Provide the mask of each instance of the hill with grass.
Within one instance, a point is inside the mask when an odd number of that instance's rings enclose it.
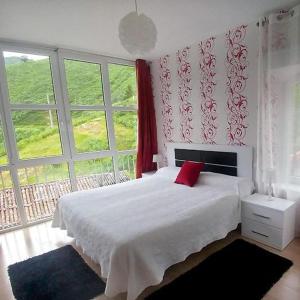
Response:
[[[33,104],[51,104],[61,100],[54,97],[50,65],[48,59],[32,60],[20,57],[5,57],[6,67],[6,73],[9,90],[10,103]],[[56,111],[37,111],[24,110],[20,111],[13,111],[12,118],[15,129],[15,134],[20,157],[24,159],[43,156],[59,155],[62,151],[60,145],[59,128]],[[69,102],[73,105],[104,105],[101,74],[100,66],[96,64],[65,60],[65,68]],[[74,109],[71,113],[76,150],[81,152],[105,150],[109,148],[107,137],[105,113],[98,111],[78,111]],[[110,64],[109,69],[109,77],[111,97],[113,105],[120,106],[136,105],[135,93],[136,89],[135,82],[135,71],[133,67]],[[135,135],[136,127],[136,118],[134,113],[117,112],[113,115],[118,150],[135,149],[136,139]],[[5,162],[5,156],[3,144],[3,135],[0,131],[0,164]]]

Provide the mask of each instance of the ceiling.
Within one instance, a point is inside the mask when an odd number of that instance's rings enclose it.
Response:
[[[134,59],[121,47],[118,36],[118,25],[121,18],[126,14],[134,9],[134,0],[0,0],[0,38],[23,41],[77,50],[82,50],[111,56]],[[148,59],[156,58],[167,53],[171,53],[180,48],[215,34],[221,33],[233,26],[243,23],[249,23],[255,21],[262,15],[274,9],[288,7],[296,1],[288,0],[152,0],[137,0],[139,10],[152,18],[158,29],[158,38],[156,48],[144,57]]]

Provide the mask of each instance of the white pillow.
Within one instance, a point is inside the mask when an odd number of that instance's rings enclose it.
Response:
[[[203,185],[216,186],[223,187],[227,189],[232,189],[238,194],[241,199],[253,193],[254,186],[252,180],[248,178],[244,177],[239,177],[226,175],[217,173],[209,172],[201,172],[197,182],[193,187],[200,187]],[[159,169],[155,174],[155,176],[161,176],[165,178],[169,179],[174,182],[181,168],[173,166],[164,167]]]
[[[179,167],[171,166],[167,166],[169,167],[165,167],[158,169],[158,170],[155,174],[155,175],[162,176],[164,177],[173,180],[174,182],[181,168]]]
[[[199,186],[203,185],[218,186],[226,188],[233,188],[241,198],[243,198],[253,193],[254,188],[253,181],[249,178],[243,177],[239,177],[227,175],[217,173],[207,172],[201,172],[201,173],[197,182],[196,185]]]

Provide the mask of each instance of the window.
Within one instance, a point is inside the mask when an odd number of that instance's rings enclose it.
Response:
[[[134,154],[131,154],[127,155],[120,155],[118,158],[118,166],[120,173],[120,181],[123,182],[127,181],[129,179],[127,178],[135,179],[136,177],[135,167],[136,161],[136,155]]]
[[[101,65],[98,64],[72,60],[70,59],[65,59],[64,62],[66,74],[68,94],[69,101],[71,105],[103,105],[103,95],[102,82]]]
[[[137,113],[136,108],[137,104],[136,99],[136,80],[135,69],[134,67],[115,64],[109,64],[109,77],[111,96],[113,107],[113,120],[115,131],[116,147],[118,151],[127,150],[136,150],[137,132]]]
[[[6,165],[8,161],[6,150],[5,142],[4,138],[4,134],[1,120],[0,118],[0,166],[2,165]]]
[[[71,191],[89,189],[126,181],[135,178],[136,143],[137,139],[136,76],[133,62],[65,50],[57,50],[23,48],[2,44],[0,48],[0,55],[2,70],[0,77],[1,92],[0,97],[0,214],[0,230],[35,222],[52,216],[59,197]],[[6,146],[9,142],[9,154]],[[5,126],[1,125],[5,119]]]
[[[135,162],[137,135],[136,80],[135,66],[116,63],[107,63],[96,57],[65,52],[62,54],[65,73],[65,92],[66,96],[65,107],[66,112],[70,119],[69,134],[71,141],[71,151],[75,159],[74,166],[77,187],[79,190],[98,187],[128,180],[135,178]]]
[[[28,222],[32,222],[52,216],[54,212],[56,205],[58,199],[65,194],[71,192],[71,187],[69,177],[68,165],[65,163],[61,164],[56,164],[40,165],[32,167],[19,169],[18,173],[23,203]]]
[[[137,102],[136,97],[136,74],[135,67],[131,66],[122,65],[116,64],[109,64],[108,69],[109,67],[109,78],[111,90],[111,98],[113,106],[128,107],[132,106],[135,107]]]
[[[18,155],[19,159],[26,159],[62,155],[62,150],[59,129],[57,110],[58,110],[55,97],[52,79],[50,56],[35,55],[30,53],[4,52],[5,68],[6,73],[11,114],[16,142]]]
[[[74,137],[75,147],[76,152],[79,153],[107,150],[109,149],[108,139],[107,135],[106,118],[105,112],[101,111],[86,111],[88,110],[81,111],[77,111],[73,110],[71,113],[72,124]]]
[[[297,83],[294,87],[293,94],[295,103],[294,118],[295,126],[292,128],[294,128],[293,137],[294,141],[293,148],[294,148],[291,154],[291,160],[292,158],[291,167],[291,174],[298,183],[300,179],[300,117],[299,119],[300,113],[300,83]]]
[[[19,111],[12,110],[12,119],[14,127],[18,153],[20,159],[26,159],[51,156],[57,156],[62,154],[62,150],[59,129],[57,111],[55,110],[25,110]]]
[[[137,122],[137,116],[136,112],[120,111],[113,113],[113,119],[115,128],[115,132],[116,144],[118,150],[125,150],[134,149],[136,148],[136,144]]]
[[[50,61],[49,56],[35,55],[28,53],[10,52],[4,51],[6,73],[10,102],[14,104],[51,104],[55,102],[52,80]]]
[[[15,196],[15,194],[12,183],[11,176],[9,171],[0,171],[0,230],[3,230],[12,227],[20,225],[21,222],[17,202]]]
[[[90,160],[79,161],[75,162],[75,170],[77,185],[79,190],[83,190],[93,188],[114,184],[115,182],[115,178],[113,170],[114,170],[113,164],[112,157],[107,157],[103,158]]]
[[[64,59],[66,75],[68,99],[71,118],[75,152],[79,153],[94,152],[105,150],[109,150],[109,142],[107,132],[106,110],[104,105],[102,81],[101,64],[68,59]]]

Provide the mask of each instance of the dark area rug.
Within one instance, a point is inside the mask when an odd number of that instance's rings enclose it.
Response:
[[[17,300],[88,300],[104,292],[105,288],[105,284],[92,269],[88,266],[77,252],[69,245],[9,266],[8,271],[14,295]]]
[[[195,299],[200,300],[228,299],[233,300],[257,300],[262,298],[266,293],[281,277],[293,264],[290,260],[269,252],[255,245],[239,239],[210,256],[196,267],[179,277],[169,284],[163,287],[146,298],[147,300],[180,299],[186,299],[191,300]]]

